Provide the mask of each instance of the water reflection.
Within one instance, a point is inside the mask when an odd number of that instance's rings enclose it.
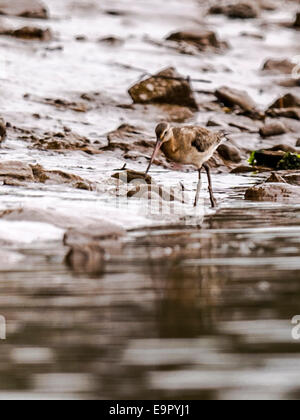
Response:
[[[299,210],[293,210],[293,227],[287,225],[288,209],[266,208],[247,209],[254,216],[246,219],[240,209],[223,209],[214,217],[206,220],[203,229],[173,229],[132,232],[129,238],[108,263],[105,273],[99,276],[75,275],[63,264],[64,249],[54,244],[46,249],[36,248],[17,250],[27,257],[19,263],[18,270],[1,271],[0,288],[0,312],[7,319],[7,341],[0,341],[0,397],[35,398],[210,398],[294,398],[299,396],[300,382],[298,371],[300,346],[291,336],[291,318],[300,312],[299,257]]]

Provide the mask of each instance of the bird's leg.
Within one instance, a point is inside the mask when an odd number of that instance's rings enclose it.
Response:
[[[203,166],[205,169],[207,174],[208,182],[208,189],[209,189],[211,205],[213,208],[217,206],[217,202],[214,197],[212,185],[211,175],[210,172],[210,168],[207,164],[203,164]]]
[[[201,172],[202,168],[201,168],[199,169],[198,170],[198,181],[196,194],[194,203],[194,207],[196,207],[198,203],[200,195],[202,184],[201,176]]]

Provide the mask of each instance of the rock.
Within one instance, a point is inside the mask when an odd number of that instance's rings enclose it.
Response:
[[[254,2],[239,2],[237,3],[230,3],[226,5],[218,5],[210,7],[209,13],[214,14],[223,14],[230,18],[237,19],[250,19],[257,18],[259,14],[259,9]]]
[[[258,6],[259,6],[261,10],[272,11],[276,11],[278,7],[278,3],[277,5],[276,0],[275,1],[267,0],[258,0]]]
[[[295,147],[285,144],[279,144],[265,150],[270,151],[278,151],[287,152],[296,153],[297,151]]]
[[[278,121],[275,122],[267,124],[263,127],[260,130],[260,135],[263,137],[267,137],[281,135],[286,133],[287,131],[286,127],[285,126],[282,122]]]
[[[281,80],[276,83],[280,86],[288,88],[299,87],[300,85],[300,78],[291,77],[293,78],[289,78],[282,80]],[[296,74],[299,74],[299,70],[298,73]]]
[[[3,120],[3,119],[0,118],[0,143],[5,140],[6,136],[6,125]]]
[[[240,163],[242,159],[239,150],[234,146],[226,144],[221,144],[217,149],[222,158],[228,161],[234,162],[235,163]]]
[[[253,113],[257,112],[257,108],[255,103],[246,91],[242,91],[224,86],[216,90],[215,93],[216,97],[226,106],[230,107],[239,106],[243,110],[249,113]]]
[[[163,120],[170,122],[182,123],[192,118],[193,118],[194,114],[191,110],[190,108],[176,105],[171,105],[166,104],[162,105],[157,105],[157,109],[158,108],[166,114],[166,116]]]
[[[0,179],[2,180],[7,178],[11,178],[23,181],[28,181],[33,182],[34,180],[32,169],[30,166],[24,163],[17,161],[3,161],[5,162],[0,162]]]
[[[257,151],[253,152],[250,161],[252,165],[267,167],[275,169],[283,158],[285,154],[285,152],[281,151],[267,151],[263,150],[261,151]]]
[[[248,173],[253,172],[257,169],[253,166],[249,165],[244,165],[244,164],[232,169],[230,173],[237,174],[244,173]]]
[[[72,186],[73,188],[89,190],[93,190],[93,185],[88,181],[82,179],[81,177],[58,170],[49,171],[44,169],[41,165],[30,165],[16,161],[0,162],[0,179],[5,185],[22,186],[29,182],[45,183],[55,185],[67,184]]]
[[[207,126],[219,126],[224,127],[227,132],[238,132],[238,131],[254,133],[258,133],[263,124],[258,120],[251,119],[250,117],[243,115],[238,115],[231,113],[224,113],[216,115],[216,117],[212,117],[209,121]]]
[[[300,97],[297,96],[289,93],[279,98],[270,106],[266,112],[266,114],[274,117],[283,116],[281,117],[291,118],[295,119],[300,120]]]
[[[271,175],[266,181],[266,183],[284,183],[286,182],[283,177],[278,174],[274,172],[273,171]]]
[[[41,19],[45,19],[49,18],[47,9],[43,3],[39,0],[0,0],[0,15],[15,16],[34,19],[34,18]]]
[[[280,170],[285,170],[300,169],[300,158],[298,154],[287,152],[289,153],[286,153],[279,163],[277,167]]]
[[[293,185],[297,185],[300,186],[300,172],[297,172],[293,173],[284,175],[284,180],[288,183]]]
[[[64,99],[61,99],[45,98],[43,102],[50,105],[54,106],[59,109],[70,109],[74,111],[79,112],[85,113],[89,110],[88,106],[85,103],[81,102],[71,102]]]
[[[296,147],[300,147],[300,138],[299,138],[296,143]]]
[[[125,230],[119,226],[106,220],[97,220],[97,222],[92,225],[89,223],[84,227],[75,227],[68,229],[64,237],[64,245],[69,246],[75,246],[84,245],[88,244],[92,242],[103,243],[108,240],[117,240],[125,235]]]
[[[127,171],[119,172],[117,173],[112,175],[112,178],[118,179],[125,183],[129,184],[133,181],[137,180],[141,180],[148,184],[152,184],[156,183],[152,180],[152,177],[147,174],[146,176],[145,173],[144,173],[131,170],[125,170]]]
[[[106,37],[98,39],[98,42],[110,46],[118,47],[123,45],[126,42],[121,38],[113,36],[108,36],[110,37]]]
[[[138,199],[139,198],[151,200],[151,199],[155,200],[160,199],[167,202],[172,202],[176,201],[182,203],[186,202],[185,201],[184,197],[178,194],[172,189],[167,189],[157,185],[153,184],[149,185],[145,185],[141,184],[136,186],[129,191],[128,190],[127,197],[132,198]]]
[[[129,93],[134,103],[141,103],[145,104],[149,103],[156,104],[167,104],[185,106],[198,111],[198,106],[195,99],[190,83],[186,80],[173,68],[168,68],[145,80],[136,84],[129,89]]]
[[[273,172],[266,182],[269,183],[269,182],[276,183],[274,182],[286,183],[299,186],[300,184],[300,172],[289,173],[285,174],[287,173],[281,175],[275,172]]]
[[[182,31],[173,33],[166,38],[166,40],[171,41],[182,43],[186,43],[194,47],[200,51],[204,51],[211,50],[216,51],[229,47],[226,43],[220,41],[217,36],[215,32],[208,30],[199,30],[197,31]]]
[[[123,124],[115,130],[111,132],[107,135],[108,142],[108,146],[101,149],[107,151],[112,151],[116,149],[120,149],[126,152],[128,152],[134,149],[148,153],[150,148],[151,149],[155,146],[155,142],[150,140],[146,134],[139,128],[127,124]]]
[[[35,182],[37,182],[57,185],[64,184],[68,184],[72,186],[77,189],[87,190],[92,191],[93,187],[91,183],[87,181],[76,175],[67,173],[59,170],[45,170],[42,166],[38,165],[31,165],[32,170]]]
[[[273,169],[280,170],[300,169],[300,159],[299,154],[288,151],[284,151],[278,150],[278,146],[276,146],[272,149],[253,152],[250,159],[250,163],[260,166],[268,167]]]
[[[294,23],[294,27],[299,28],[300,28],[300,12],[296,14],[296,18]]]
[[[240,35],[243,37],[256,39],[260,40],[264,40],[265,38],[265,36],[264,35],[260,33],[248,32],[243,31]]]
[[[266,114],[272,117],[279,117],[290,118],[296,120],[300,120],[300,109],[295,107],[291,108],[273,109],[272,108],[266,111]]]
[[[277,99],[269,108],[269,109],[273,109],[292,108],[300,108],[300,97],[298,97],[290,93],[287,94]]]
[[[266,71],[279,74],[292,74],[293,69],[295,68],[295,64],[291,62],[291,61],[287,59],[281,60],[273,59],[269,59],[264,63],[263,67],[263,71]]]
[[[55,151],[76,150],[82,151],[91,154],[95,154],[99,153],[98,147],[94,147],[88,139],[76,133],[68,131],[52,133],[47,132],[42,136],[38,137],[31,134],[23,136],[23,139],[27,139],[31,141],[32,147],[41,150],[51,150]]]
[[[105,264],[105,251],[99,244],[95,243],[73,246],[70,250],[66,256],[65,261],[68,266],[75,272],[79,274],[85,274],[83,273],[92,274],[99,274],[103,273]]]
[[[208,120],[206,126],[209,127],[224,127],[227,125],[221,120],[217,120],[216,118],[212,118]]]
[[[42,41],[46,42],[51,41],[53,37],[51,32],[50,29],[45,29],[45,30],[40,28],[28,26],[15,30],[2,30],[0,31],[0,35],[10,36],[21,39],[26,40],[38,41]]]
[[[300,203],[300,187],[287,184],[288,183],[279,183],[267,183],[258,185],[250,188],[246,191],[245,198],[247,200],[269,202],[279,202]]]

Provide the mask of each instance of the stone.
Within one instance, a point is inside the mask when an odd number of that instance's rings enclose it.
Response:
[[[167,202],[172,202],[177,201],[175,202],[185,203],[185,198],[179,194],[173,189],[167,189],[163,187],[154,184],[148,185],[140,184],[142,185],[136,185],[135,187],[128,191],[127,196],[128,198],[143,199],[149,199],[147,200],[155,199],[160,199]]]
[[[34,177],[33,175],[32,168],[28,165],[24,163],[17,161],[3,161],[5,162],[0,162],[0,179],[7,178],[11,178],[23,181],[25,180],[28,181],[34,181]]]
[[[243,165],[238,166],[230,171],[230,173],[237,174],[248,173],[253,172],[257,169],[253,166],[251,165],[247,165],[241,164]]]
[[[49,17],[47,7],[39,0],[0,0],[0,15],[14,16],[35,19],[33,18],[40,19],[46,19]]]
[[[265,125],[260,129],[260,135],[263,137],[268,137],[281,135],[286,133],[287,131],[286,127],[285,126],[282,122],[278,121],[274,121],[276,122],[272,122]]]
[[[239,151],[235,146],[224,143],[219,146],[217,150],[221,157],[226,160],[229,161],[236,163],[240,163],[242,159]]]
[[[225,86],[215,90],[215,94],[219,101],[223,103],[226,106],[230,107],[239,106],[243,110],[247,112],[252,113],[256,112],[257,108],[255,103],[246,91],[236,90],[238,89],[230,88]]]
[[[40,41],[47,42],[51,41],[53,37],[52,32],[48,29],[43,29],[36,27],[28,26],[15,30],[11,30],[3,29],[5,30],[0,30],[0,35],[11,36],[19,39],[35,41]]]
[[[300,120],[300,109],[296,107],[292,107],[288,108],[281,108],[274,109],[270,108],[270,109],[266,111],[266,114],[272,117],[281,117],[288,118],[296,120]]]
[[[0,163],[0,179],[5,185],[22,186],[29,182],[44,183],[55,185],[67,184],[77,189],[93,190],[94,186],[90,181],[85,180],[78,176],[57,170],[45,170],[41,165],[30,165],[17,161],[6,161]]]
[[[290,93],[287,94],[277,99],[269,108],[269,109],[273,109],[292,108],[300,108],[300,97],[297,96]]]
[[[215,5],[210,8],[209,13],[214,14],[223,14],[230,18],[235,19],[250,19],[257,18],[259,14],[259,9],[254,2],[240,2],[234,3],[235,2],[223,5]]]
[[[137,180],[141,180],[148,184],[154,184],[154,182],[151,176],[142,172],[138,172],[133,170],[125,170],[127,171],[117,172],[118,173],[112,175],[112,178],[118,179],[125,183],[130,183],[133,181]]]
[[[198,111],[198,107],[190,83],[186,80],[173,68],[168,68],[153,76],[136,84],[129,89],[129,93],[134,103],[149,104],[149,103],[156,104],[167,104],[185,106]]]
[[[105,251],[99,244],[95,243],[89,243],[91,244],[75,245],[70,249],[65,258],[66,264],[75,272],[79,274],[102,274],[104,270],[105,262]]]
[[[245,194],[245,199],[248,200],[266,202],[287,202],[292,204],[295,203],[300,203],[300,187],[298,186],[290,185],[286,183],[282,183],[278,182],[273,183],[269,182],[252,187],[247,190]]]
[[[296,14],[296,18],[294,23],[294,27],[299,28],[300,28],[300,12]]]
[[[252,157],[253,162],[251,162],[257,166],[269,167],[270,168],[276,169],[279,163],[283,158],[285,156],[285,152],[281,151],[276,151],[261,150],[253,152]]]
[[[45,133],[40,136],[30,134],[23,137],[30,140],[33,148],[41,150],[50,150],[57,151],[74,150],[72,151],[79,150],[85,152],[89,154],[95,154],[99,153],[98,147],[94,147],[88,139],[78,134],[71,131],[61,131],[63,132],[49,133]]]
[[[6,136],[6,125],[4,121],[0,117],[0,143],[5,140]]]
[[[287,152],[296,153],[297,151],[295,147],[285,144],[278,144],[274,146],[265,150],[270,151],[276,151]]]
[[[102,148],[102,150],[107,151],[112,151],[118,149],[128,152],[133,149],[137,150],[141,152],[147,152],[150,148],[152,149],[155,145],[155,141],[151,141],[141,128],[132,126],[127,124],[123,124],[115,130],[107,134],[108,145]]]
[[[263,71],[266,71],[279,74],[291,74],[295,67],[295,64],[290,61],[291,60],[285,59],[281,60],[273,59],[269,59],[264,63],[263,67]]]
[[[214,50],[213,51],[224,49],[229,47],[226,43],[220,41],[217,36],[215,32],[209,30],[205,30],[191,31],[182,31],[173,33],[166,38],[167,41],[183,42],[193,46],[200,51]]]
[[[279,173],[273,172],[272,173],[268,179],[267,178],[266,183],[284,183],[286,182],[283,177],[278,174]]]

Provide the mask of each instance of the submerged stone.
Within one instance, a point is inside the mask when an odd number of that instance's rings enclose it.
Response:
[[[284,182],[275,182],[273,183],[270,182],[262,184],[249,188],[244,195],[246,200],[258,201],[275,202],[281,202],[300,203],[300,187],[288,184]]]

